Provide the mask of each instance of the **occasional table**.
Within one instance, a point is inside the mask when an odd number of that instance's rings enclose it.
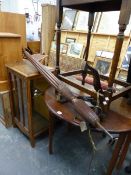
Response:
[[[107,175],[111,175],[115,167],[120,168],[124,160],[126,154],[126,150],[127,150],[129,145],[128,143],[131,136],[131,118],[128,117],[131,115],[131,111],[130,106],[126,105],[125,106],[125,101],[124,97],[112,102],[112,103],[111,107],[107,115],[103,121],[102,123],[101,121],[102,126],[106,128],[109,132],[115,134],[119,134],[118,140],[116,144],[113,152],[112,155],[107,172]],[[75,110],[73,108],[72,104],[68,102],[64,103],[59,103],[56,99],[55,93],[55,89],[53,88],[49,88],[45,93],[44,99],[47,106],[49,110],[49,152],[51,155],[52,151],[53,131],[53,118],[56,117],[77,126],[80,126],[80,120],[76,119],[75,117],[77,114]],[[119,113],[124,113],[124,110],[127,117]],[[101,131],[101,129],[97,128],[96,127],[96,131]]]

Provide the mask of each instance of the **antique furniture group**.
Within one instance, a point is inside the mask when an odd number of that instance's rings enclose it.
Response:
[[[124,32],[129,22],[131,11],[131,0],[73,0],[57,0],[57,19],[56,42],[56,64],[54,73],[51,72],[46,66],[42,65],[43,60],[43,55],[31,55],[29,49],[25,49],[26,47],[23,36],[16,34],[4,33],[0,33],[0,40],[1,44],[0,55],[0,65],[2,69],[0,77],[0,92],[8,93],[10,100],[11,116],[13,125],[18,127],[21,131],[29,137],[32,147],[35,147],[35,137],[45,131],[49,126],[49,152],[52,153],[53,125],[54,125],[53,120],[55,116],[71,124],[82,128],[88,125],[92,129],[98,132],[105,132],[113,140],[112,134],[118,134],[118,140],[115,146],[109,166],[107,171],[107,175],[111,175],[113,170],[115,167],[120,168],[124,160],[130,143],[131,133],[131,110],[126,98],[124,96],[130,96],[131,90],[131,84],[115,79],[115,76],[124,39]],[[60,69],[60,51],[61,29],[63,10],[64,7],[72,9],[81,10],[89,12],[87,43],[84,54],[83,63],[80,70],[77,70],[63,73]],[[89,52],[91,37],[91,33],[94,21],[95,12],[107,12],[110,11],[120,11],[118,25],[119,23],[119,32],[117,36],[111,70],[109,77],[103,75],[99,75],[98,71],[90,65],[88,63]],[[48,109],[49,115],[47,121],[44,117],[40,119],[33,109],[35,106],[35,94],[37,97],[38,93],[42,96],[42,101],[38,101],[37,107],[41,105],[45,102]],[[45,92],[43,100],[43,93],[39,89],[38,83],[34,81],[42,78],[42,77],[46,78],[40,83],[44,85],[46,79],[51,87]],[[93,83],[91,90],[85,82],[85,80],[88,76],[92,77]],[[7,123],[9,111],[4,110],[5,117],[1,117],[2,122],[7,126]],[[103,90],[101,83],[101,79],[108,82],[107,88]],[[73,77],[78,74],[81,76],[82,81],[78,83]],[[114,84],[124,87],[119,91],[114,91]],[[22,47],[24,50],[24,56],[29,60],[23,60],[22,55]],[[85,101],[92,103],[92,99],[94,102],[91,108]],[[10,42],[10,49],[5,46]]]

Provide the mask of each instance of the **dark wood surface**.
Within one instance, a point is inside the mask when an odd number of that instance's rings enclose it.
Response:
[[[109,110],[107,115],[101,124],[110,132],[113,133],[118,133],[131,131],[131,107],[127,105],[126,104],[126,100],[125,103],[122,98],[120,99],[118,99],[118,104],[117,101],[112,102],[112,104],[110,110]],[[47,90],[45,94],[45,100],[46,104],[49,109],[54,115],[58,117],[75,125],[79,126],[81,120],[75,119],[76,115],[77,117],[78,115],[75,110],[74,110],[72,105],[68,102],[69,103],[60,104],[62,103],[57,102],[54,89],[51,88]],[[57,111],[61,111],[63,115],[59,115],[57,112]],[[126,110],[125,115],[124,114],[124,110],[125,112]],[[99,128],[96,129],[100,130]],[[123,112],[121,112],[122,110]],[[124,103],[124,106],[123,104]]]
[[[88,11],[92,11],[96,12],[103,11],[111,11],[120,10],[122,0],[80,0],[82,1],[78,0],[62,0],[62,3],[61,3],[63,7],[67,7],[81,10]]]
[[[116,99],[118,100],[113,101],[111,105],[107,115],[103,122],[100,123],[110,132],[119,134],[118,139],[118,140],[113,151],[111,160],[110,160],[106,175],[112,175],[112,173],[115,167],[118,169],[120,169],[126,156],[128,149],[130,141],[131,135],[131,107],[127,106],[126,99],[122,98]],[[74,125],[79,126],[81,120],[79,119],[76,120],[75,117],[77,114],[74,110],[72,105],[68,102],[69,103],[60,104],[62,103],[57,102],[55,95],[55,91],[52,87],[46,91],[44,99],[47,106],[49,110],[50,115],[49,116],[49,153],[52,154],[53,152],[53,140],[54,126],[53,121],[54,117],[57,117],[70,123]],[[59,114],[58,113],[59,110],[62,114],[63,115]],[[98,128],[96,128],[96,131],[101,130]]]

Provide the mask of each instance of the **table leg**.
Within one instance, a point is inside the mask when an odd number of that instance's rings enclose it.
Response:
[[[125,159],[129,146],[129,145],[131,141],[131,133],[129,133],[126,138],[125,142],[123,146],[123,148],[121,152],[119,160],[117,164],[117,167],[115,168],[120,169]]]
[[[119,157],[120,152],[122,148],[122,146],[124,142],[126,137],[126,133],[121,133],[120,132],[119,137],[114,150],[112,156],[112,157],[110,161],[109,166],[107,171],[107,175],[112,175],[113,170],[115,167]]]
[[[49,154],[52,154],[53,152],[52,144],[53,142],[53,133],[54,127],[53,116],[51,112],[49,112]]]

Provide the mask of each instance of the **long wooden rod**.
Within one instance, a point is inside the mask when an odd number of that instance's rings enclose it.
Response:
[[[37,66],[37,70],[38,68],[40,72],[45,75],[46,79],[49,81],[50,79],[50,83],[56,88],[58,88],[59,84],[61,83],[59,79],[57,78],[56,77],[53,73],[51,77],[49,73],[49,72],[45,66],[43,65],[38,61],[34,62],[36,63],[34,65],[33,56],[31,59],[31,55],[28,55],[28,58],[32,63],[36,68]],[[24,52],[26,53],[26,57],[28,53]]]

